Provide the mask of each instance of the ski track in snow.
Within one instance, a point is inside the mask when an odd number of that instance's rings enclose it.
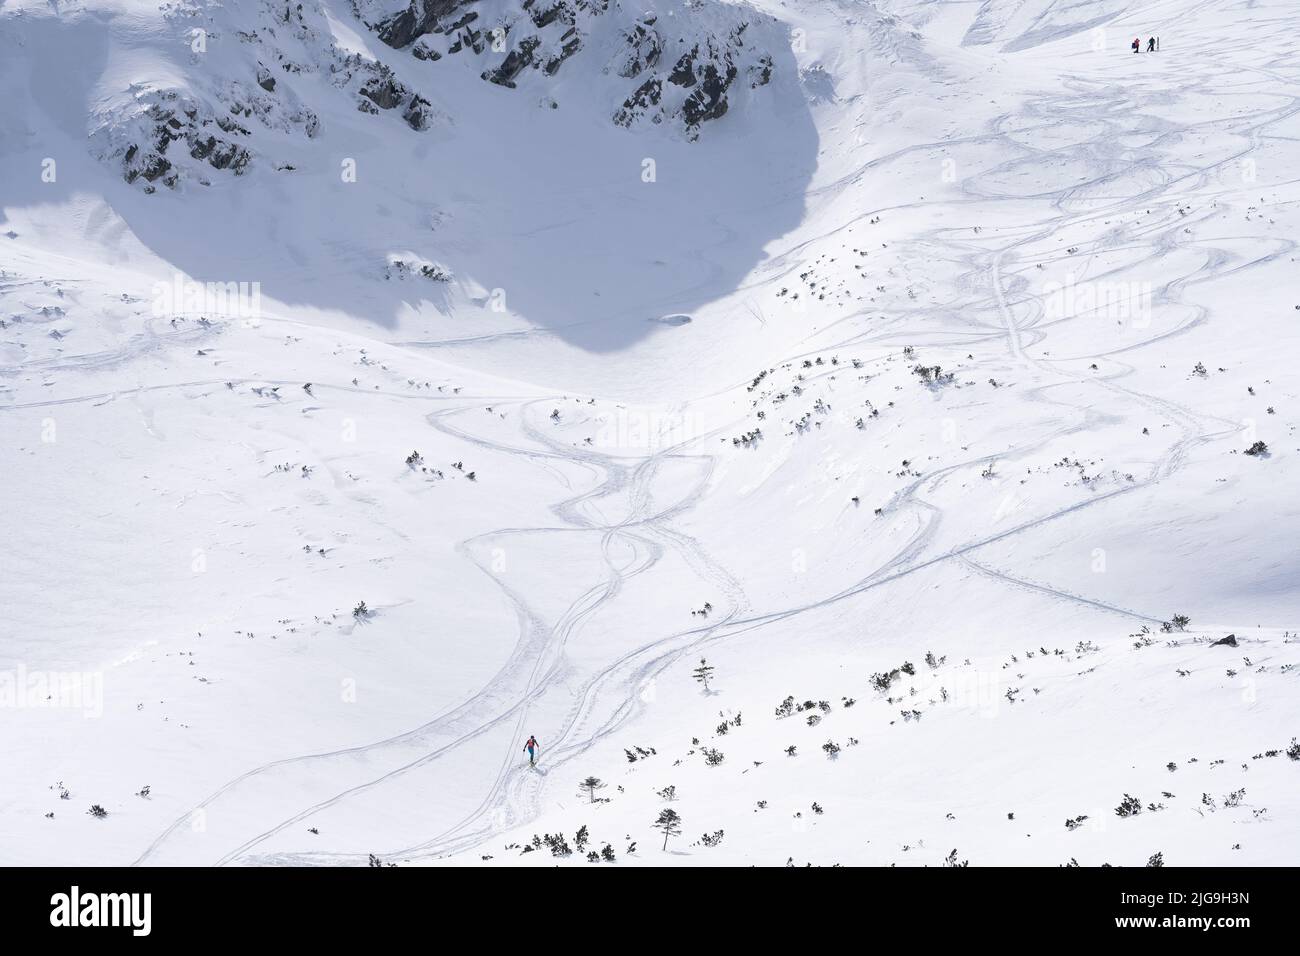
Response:
[[[921,527],[906,546],[854,586],[803,606],[746,617],[743,590],[692,541],[667,527],[669,520],[693,507],[706,487],[713,461],[704,455],[705,473],[696,491],[664,512],[647,516],[642,500],[666,451],[642,459],[632,467],[607,457],[566,448],[525,423],[523,447],[508,447],[455,428],[447,422],[455,408],[429,415],[430,425],[469,443],[534,460],[560,459],[604,476],[589,489],[551,507],[570,529],[502,529],[462,542],[459,550],[471,561],[474,543],[517,534],[568,534],[571,530],[600,531],[608,578],[593,583],[553,627],[546,627],[522,596],[494,577],[519,614],[522,631],[519,644],[500,674],[471,701],[401,736],[357,748],[278,761],[243,774],[193,809],[211,809],[219,800],[238,799],[240,788],[251,782],[281,787],[267,778],[286,768],[308,768],[315,762],[357,757],[372,765],[387,746],[430,748],[422,756],[306,806],[224,854],[216,863],[248,862],[293,864],[357,862],[364,857],[334,853],[253,854],[261,843],[317,812],[373,788],[398,782],[401,775],[442,757],[503,723],[512,726],[511,741],[481,804],[472,813],[421,843],[384,850],[382,856],[401,859],[443,855],[479,845],[499,833],[529,821],[539,813],[544,776],[519,763],[514,740],[523,736],[531,702],[555,684],[566,642],[591,614],[616,597],[625,580],[652,569],[666,548],[679,551],[723,589],[730,607],[714,625],[681,631],[614,661],[582,682],[557,736],[542,752],[538,767],[543,773],[567,764],[625,725],[635,715],[637,689],[682,655],[714,641],[737,637],[759,627],[827,606],[953,557],[1006,586],[1028,588],[1145,623],[1160,623],[1156,617],[1028,581],[1016,575],[979,564],[972,555],[981,548],[1174,475],[1190,448],[1234,432],[1237,425],[1116,384],[1130,369],[1124,365],[1104,376],[1081,377],[1025,354],[1026,335],[1035,347],[1049,337],[1035,326],[1043,310],[1032,298],[1007,303],[1003,264],[1023,247],[1039,244],[1076,225],[1117,216],[1140,202],[1173,206],[1172,188],[1184,180],[1199,181],[1234,156],[1134,195],[1116,196],[1109,206],[1070,213],[1075,187],[1047,195],[1061,215],[996,251],[966,257],[986,279],[1004,326],[1007,348],[1016,359],[1044,378],[1091,385],[1147,406],[1180,428],[1180,438],[1167,448],[1147,479],[1040,517],[996,535],[926,559],[923,554],[944,512],[924,500],[924,490],[950,473],[989,463],[992,457],[1014,458],[1065,433],[1087,428],[1087,407],[1060,403],[1078,416],[1078,423],[997,456],[974,457],[929,474],[908,486],[890,508],[919,511]],[[1179,301],[1186,286],[1277,258],[1295,246],[1291,243],[1231,270],[1211,255],[1195,275],[1164,291],[1167,301]],[[585,511],[600,498],[626,491],[634,497],[633,517],[612,526]],[[619,701],[612,714],[593,728],[581,730],[596,698],[611,695]],[[1299,97],[1286,109],[1265,110],[1251,126],[1252,134],[1300,112]],[[1039,115],[1064,115],[1073,107],[1074,94],[1066,93],[1034,104]],[[632,564],[618,568],[608,553],[613,542],[631,543],[638,556]],[[136,863],[147,863],[191,817],[191,810],[142,854]],[[1051,380],[1028,391],[1030,401],[1049,401]],[[1165,213],[1165,235],[1171,239],[1185,221]],[[938,230],[928,237],[961,253],[960,245]],[[331,785],[340,774],[334,767],[319,785]],[[1099,144],[1118,132],[1109,126],[1095,141]],[[1114,109],[1121,109],[1124,93],[1113,91]],[[1198,309],[1193,324],[1207,320],[1205,309]],[[839,349],[860,339],[856,335],[835,344]],[[972,201],[990,201],[970,187]],[[1152,343],[1148,340],[1126,347],[1134,350]],[[1086,185],[1106,182],[1107,173]]]
[[[1031,332],[1034,346],[1047,339],[1047,332],[1033,332],[1041,307],[1018,320],[1004,290],[1003,263],[1019,248],[1042,242],[1077,224],[1116,215],[1137,201],[1160,202],[1167,187],[1117,199],[1110,207],[1063,215],[996,252],[979,256],[986,264],[977,267],[992,289],[1010,352],[1030,369],[1069,383],[1086,383],[1142,403],[1178,426],[1181,434],[1156,463],[1148,479],[1040,517],[996,535],[922,560],[923,551],[944,513],[924,500],[923,490],[953,472],[1018,455],[1087,426],[1087,407],[1066,405],[1078,414],[1078,423],[997,456],[974,457],[933,472],[906,488],[890,508],[913,507],[923,513],[920,531],[889,560],[851,588],[806,605],[749,617],[740,616],[745,603],[738,585],[699,552],[698,545],[664,526],[672,517],[694,506],[707,482],[707,471],[698,491],[666,511],[649,517],[637,507],[636,518],[609,527],[582,516],[582,505],[633,486],[634,495],[644,493],[664,452],[641,460],[633,470],[597,454],[583,454],[548,441],[540,431],[525,427],[524,438],[542,447],[511,448],[450,427],[443,420],[455,410],[430,415],[430,424],[467,442],[534,459],[558,458],[605,474],[590,490],[552,506],[557,516],[576,529],[602,531],[610,577],[583,594],[542,641],[523,640],[506,669],[478,697],[519,701],[417,760],[305,808],[227,853],[217,862],[297,863],[356,862],[361,858],[350,854],[302,853],[248,856],[262,841],[351,795],[394,781],[402,773],[435,760],[503,722],[513,720],[513,738],[521,738],[530,701],[552,684],[565,641],[587,616],[616,596],[623,581],[652,568],[665,546],[691,552],[729,597],[730,610],[711,626],[686,630],[618,659],[584,682],[560,734],[543,753],[538,768],[562,767],[623,726],[636,712],[636,689],[682,655],[708,643],[740,636],[758,627],[828,606],[951,558],[1009,586],[1027,588],[1145,623],[1160,623],[1153,616],[1042,585],[977,563],[971,555],[982,547],[1045,524],[1073,512],[1157,483],[1175,473],[1190,447],[1236,432],[1237,423],[1201,416],[1190,409],[1115,384],[1132,369],[1123,366],[1108,376],[1080,377],[1025,355],[1023,334]],[[481,844],[494,835],[533,819],[539,811],[543,777],[520,765],[511,742],[483,802],[467,817],[421,844],[386,850],[383,856],[404,859],[455,852]],[[574,733],[592,698],[612,690],[620,697],[620,707],[596,729],[580,736]],[[339,753],[373,756],[375,749],[460,724],[465,712],[460,710],[398,738]],[[617,568],[608,559],[608,545],[615,539],[634,542],[646,557],[631,567]],[[277,762],[250,772],[199,805],[205,808],[239,782],[289,764],[340,755],[324,754]],[[524,599],[495,578],[531,629],[543,627]],[[1208,281],[1228,270],[1211,258],[1193,278],[1179,285]],[[497,529],[480,540],[513,534],[566,533],[566,529]],[[522,693],[505,683],[530,659],[534,662]],[[1260,122],[1257,129],[1300,112],[1300,104]],[[1052,204],[1060,210],[1068,205],[1073,189],[1052,194]],[[1284,254],[1292,244],[1233,269],[1250,267]],[[1038,402],[1055,384],[1038,384],[1027,393]],[[1168,219],[1168,233],[1173,234],[1185,220]],[[138,862],[147,862],[162,841],[151,846]],[[461,551],[468,556],[473,539],[462,543]],[[1059,106],[1048,101],[1042,108],[1047,113]],[[842,348],[856,340],[854,336],[835,345]],[[1151,344],[1149,340],[1127,347],[1133,349]],[[1036,307],[1032,299],[1014,303]],[[787,362],[812,352],[786,356]],[[182,827],[189,813],[172,828]],[[1195,322],[1207,318],[1201,309]],[[944,242],[942,233],[929,238]]]
[[[1127,131],[1131,96],[1121,88],[1067,79],[1062,90],[1031,100],[1017,117],[1051,121],[1082,112],[1102,129],[1090,139],[1049,151],[1055,163],[1077,160],[1096,173],[1080,184],[1036,195],[1056,215],[1019,228],[994,228],[977,240],[954,227],[935,228],[916,236],[967,265],[959,285],[967,297],[944,308],[969,326],[936,345],[963,347],[999,339],[1030,380],[1021,400],[1054,409],[1054,427],[996,454],[974,455],[932,470],[901,488],[887,507],[888,521],[911,531],[902,546],[850,586],[795,605],[756,612],[740,581],[675,524],[706,499],[720,457],[702,450],[718,431],[639,457],[617,457],[570,446],[534,425],[535,410],[562,397],[422,395],[320,382],[314,388],[439,405],[425,417],[430,428],[454,439],[546,469],[567,483],[570,468],[589,476],[589,483],[549,506],[558,523],[550,527],[501,527],[460,541],[456,551],[488,576],[514,609],[519,629],[514,648],[493,678],[468,699],[405,732],[366,744],[273,760],[234,777],[180,816],[139,854],[135,864],[166,862],[169,851],[184,852],[193,814],[201,809],[237,819],[264,807],[256,824],[206,861],[217,865],[358,863],[364,853],[264,851],[263,845],[315,814],[385,787],[504,728],[510,736],[493,777],[483,781],[481,802],[456,819],[417,823],[427,836],[375,851],[389,859],[421,859],[464,851],[540,816],[549,773],[572,763],[637,717],[641,689],[682,656],[848,600],[944,562],[954,562],[1007,588],[1025,589],[1139,623],[1159,623],[1151,608],[1125,608],[1032,580],[1032,576],[979,559],[980,550],[1165,481],[1180,472],[1193,449],[1236,433],[1240,425],[1122,384],[1135,370],[1119,357],[1213,320],[1210,310],[1194,302],[1195,287],[1294,253],[1296,241],[1254,238],[1260,254],[1243,262],[1210,239],[1180,237],[1192,220],[1177,213],[1181,194],[1197,189],[1204,200],[1212,173],[1247,156],[1251,149],[1170,175],[1158,164],[1157,146],[1167,137],[1187,134],[1196,124],[1167,128],[1144,147],[1161,180],[1127,193],[1124,184],[1140,163],[1110,159],[1112,142]],[[1088,430],[1099,413],[1077,398],[1056,397],[1067,386],[1079,386],[1157,414],[1177,430],[1144,477],[936,553],[933,546],[947,515],[929,499],[946,479],[1050,446],[1064,436]],[[1148,250],[1141,262],[1154,273],[1169,255],[1191,248],[1205,255],[1200,268],[1157,289],[1157,303],[1186,307],[1187,321],[1122,348],[1056,360],[1034,356],[1052,336],[1040,298],[1016,284],[1021,255],[1092,227],[1100,245],[1105,224],[1142,205],[1154,210],[1141,224],[1125,220],[1122,239]],[[671,554],[720,593],[712,622],[667,634],[576,674],[565,647],[599,612],[613,611],[627,582],[648,574]],[[577,547],[597,538],[604,576],[588,581],[556,621],[548,623],[539,598],[513,586],[476,555],[493,543],[526,536]],[[815,191],[832,197],[891,164],[957,144],[1003,144],[1018,157],[968,178],[961,207],[983,209],[1025,201],[987,185],[1034,151],[1003,129],[1004,115],[980,135],[913,145],[877,158]],[[28,363],[23,370],[68,371],[117,368],[172,344],[190,346],[217,334],[205,328],[160,334],[151,323],[119,348]],[[511,445],[478,434],[458,420],[485,398],[517,412],[518,434]],[[4,411],[121,399],[158,391],[223,387],[227,379],[167,383],[0,407]],[[875,309],[840,317],[779,362],[896,336],[871,327],[821,345],[835,330]],[[1300,114],[1300,95],[1287,103],[1236,116],[1233,125],[1257,143],[1262,133]],[[655,506],[654,489],[665,463],[689,465],[695,472],[693,488],[673,502]],[[520,761],[519,743],[544,700],[549,728],[536,772]],[[392,343],[412,351],[556,333],[537,328],[442,340]],[[836,234],[828,231],[785,249],[763,265],[763,273],[796,266],[806,250]],[[921,211],[933,204],[920,200],[863,212],[848,224],[864,223],[873,215]],[[711,263],[691,294],[714,288],[724,270]],[[617,522],[601,512],[606,500],[627,511]],[[1205,86],[1213,82],[1189,67],[1182,80]],[[1293,82],[1262,67],[1249,69],[1287,87]],[[1105,362],[1097,374],[1078,373],[1069,366]],[[1119,190],[1099,203],[1088,196],[1110,184]],[[231,379],[289,386],[289,379]],[[672,308],[670,299],[646,307]]]

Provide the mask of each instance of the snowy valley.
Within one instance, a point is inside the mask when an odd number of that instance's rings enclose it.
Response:
[[[12,865],[1275,866],[1300,860],[1300,263],[1300,11],[1284,1],[754,0],[8,0],[0,8],[0,464],[4,475],[0,639],[0,863]]]

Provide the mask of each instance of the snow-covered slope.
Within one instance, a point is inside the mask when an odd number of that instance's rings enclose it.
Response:
[[[789,46],[777,21],[739,4],[665,0],[626,6],[614,0],[431,0],[354,0],[357,15],[390,47],[410,50],[415,58],[432,62],[448,57],[484,65],[480,79],[511,89],[529,85],[530,73],[553,78],[571,57],[581,64],[566,71],[594,77],[593,59],[600,64],[600,74],[624,80],[628,94],[612,117],[622,126],[670,122],[694,139],[704,123],[727,114],[732,101],[769,84],[776,66],[772,51]]]
[[[623,864],[1127,864],[1294,864],[1300,748],[1297,456],[1296,137],[1300,123],[1297,15],[1288,3],[762,0],[344,0],[49,4],[10,0],[0,14],[0,420],[6,532],[0,546],[0,744],[17,769],[0,784],[0,862],[581,864],[604,849]],[[1162,52],[1132,56],[1127,41],[1158,33]],[[684,823],[668,841],[652,824],[669,807]],[[535,769],[520,749],[531,733],[542,743]]]

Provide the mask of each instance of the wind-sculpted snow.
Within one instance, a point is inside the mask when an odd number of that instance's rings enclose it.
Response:
[[[969,5],[974,14],[961,36],[961,45],[972,47],[991,46],[1010,52],[1028,49],[1078,34],[1086,34],[1085,43],[1105,43],[1105,26],[1128,12],[1144,13],[1144,5],[1133,0],[982,0]],[[945,4],[931,0],[890,0],[881,5],[922,26],[945,12]],[[1154,22],[1166,21],[1174,8],[1167,4],[1147,4]],[[1121,39],[1119,31],[1110,41],[1118,45],[1131,37]]]
[[[1026,49],[1086,31],[1098,29],[1127,11],[1141,9],[1130,0],[1077,0],[1065,4],[1057,0],[1034,0],[1014,6],[994,0],[988,0],[982,6],[963,42],[968,45],[998,43],[1007,51]]]

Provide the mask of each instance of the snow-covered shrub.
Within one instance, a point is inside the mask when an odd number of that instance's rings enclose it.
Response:
[[[1125,792],[1124,798],[1115,810],[1116,815],[1123,817],[1133,816],[1142,812],[1142,804],[1141,800],[1126,793]]]

